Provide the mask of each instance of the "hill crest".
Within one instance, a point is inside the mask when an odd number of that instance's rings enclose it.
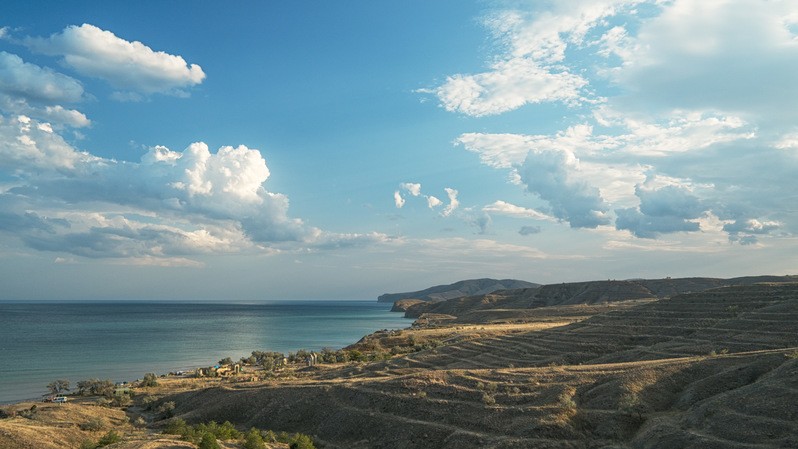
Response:
[[[481,278],[458,281],[452,284],[437,285],[426,289],[417,291],[400,293],[387,293],[383,294],[378,297],[378,302],[394,302],[405,299],[416,299],[424,301],[435,302],[458,298],[467,296],[484,295],[500,290],[527,288],[535,288],[541,286],[539,284],[513,279],[501,279]]]

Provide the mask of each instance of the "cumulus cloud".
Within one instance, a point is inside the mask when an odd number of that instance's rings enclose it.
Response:
[[[553,218],[548,215],[540,212],[534,209],[525,208],[500,200],[495,201],[495,202],[483,207],[482,210],[489,213],[510,216],[520,218],[528,218],[540,220],[549,220]]]
[[[574,227],[594,227],[615,222],[615,231],[604,228],[602,232],[630,231],[635,237],[662,238],[680,231],[706,235],[710,216],[721,224],[711,230],[714,238],[725,233],[731,241],[749,245],[764,235],[794,235],[798,226],[798,215],[786,205],[794,203],[794,172],[798,167],[795,123],[798,94],[794,81],[798,73],[797,4],[743,0],[731,2],[575,0],[566,2],[519,2],[516,10],[489,13],[486,23],[500,47],[484,73],[451,75],[442,85],[430,90],[447,110],[474,116],[498,114],[537,102],[556,101],[575,109],[560,132],[536,134],[474,132],[461,134],[454,143],[478,155],[482,164],[506,171],[509,180],[548,202],[550,214]],[[509,212],[511,208],[494,204],[490,213]],[[573,76],[571,84],[557,81],[554,75]]]
[[[90,126],[91,122],[84,114],[77,110],[64,108],[60,103],[67,103],[81,101],[84,96],[84,91],[80,82],[70,77],[47,68],[23,61],[19,56],[0,51],[0,110],[8,114],[23,115],[45,120],[57,126],[65,125],[75,128]]]
[[[84,114],[79,111],[71,109],[66,109],[58,104],[54,106],[46,106],[43,115],[45,117],[49,120],[58,123],[63,124],[77,128],[86,127],[91,125],[91,121]]]
[[[671,183],[664,184],[654,176],[644,184],[636,186],[636,193],[640,200],[638,208],[626,208],[616,210],[616,230],[629,230],[633,235],[643,238],[655,238],[660,234],[679,232],[691,232],[700,230],[700,224],[697,220],[710,209],[685,186]]]
[[[71,170],[81,163],[87,163],[95,159],[90,155],[77,151],[70,145],[46,123],[38,122],[25,115],[14,117],[6,117],[0,116],[0,163],[5,169],[24,170]]]
[[[405,204],[406,200],[402,197],[399,191],[398,190],[394,192],[394,201],[396,208],[402,208]]]
[[[400,187],[412,195],[418,197],[421,193],[421,184],[419,183],[402,183]]]
[[[420,183],[414,183],[406,182],[400,184],[400,189],[394,192],[394,203],[397,208],[402,208],[405,204],[407,200],[401,194],[402,190],[413,197],[420,197],[425,198],[429,209],[434,209],[444,204],[440,199],[432,195],[423,194],[421,189],[422,187]],[[459,207],[459,202],[457,198],[458,191],[450,188],[444,188],[449,199],[449,203],[441,212],[442,217],[448,216]]]
[[[782,224],[776,221],[761,221],[757,219],[740,219],[724,225],[723,230],[729,234],[729,240],[732,242],[738,242],[743,245],[757,244],[758,240],[757,235],[766,235],[780,228]]]
[[[448,188],[448,187],[444,189],[446,192],[449,200],[449,204],[445,206],[445,207],[441,213],[442,216],[448,216],[452,214],[459,206],[459,201],[457,197],[459,193],[456,189]]]
[[[610,77],[626,91],[623,101],[639,107],[648,107],[726,110],[780,122],[793,122],[796,117],[794,105],[798,100],[798,91],[792,81],[798,73],[798,45],[790,17],[796,17],[798,6],[792,2],[763,2],[756,0],[739,0],[731,2],[703,2],[677,0],[663,5],[661,13],[643,22],[634,38],[633,50]]]
[[[117,89],[138,94],[149,94],[158,93],[176,95],[186,95],[185,89],[200,84],[206,75],[198,64],[188,64],[183,57],[152,49],[139,41],[128,41],[117,36],[113,33],[90,24],[84,24],[80,26],[68,26],[62,31],[46,38],[34,37],[25,38],[24,42],[31,50],[43,54],[63,57],[63,63],[82,75],[105,80]]]
[[[189,263],[192,255],[254,251],[270,253],[284,251],[310,251],[378,244],[390,238],[381,234],[340,234],[325,232],[288,215],[289,201],[286,195],[267,191],[264,185],[271,174],[260,152],[245,146],[225,146],[212,153],[203,142],[194,142],[181,152],[161,146],[150,148],[138,162],[125,162],[96,157],[72,148],[49,125],[26,116],[0,119],[0,175],[17,177],[18,181],[0,193],[0,231],[14,236],[32,249],[65,253],[88,258],[108,258],[146,263]]]
[[[528,191],[536,194],[542,199],[549,203],[552,215],[561,220],[566,221],[573,227],[595,228],[600,225],[609,224],[610,220],[606,214],[609,209],[597,188],[580,179],[577,173],[578,161],[571,152],[547,150],[529,152],[522,166],[518,169],[522,182]]]
[[[443,204],[443,202],[435,196],[430,195],[426,197],[427,199],[428,208],[433,209]]]
[[[22,98],[28,101],[49,103],[76,102],[82,98],[84,91],[80,82],[70,77],[42,67],[24,61],[18,56],[0,50],[0,91],[15,98]]]

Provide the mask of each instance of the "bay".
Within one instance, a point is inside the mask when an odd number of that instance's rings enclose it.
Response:
[[[250,303],[124,302],[16,302],[0,301],[0,403],[38,398],[46,392],[46,385],[56,379],[69,379],[74,388],[77,381],[94,378],[128,381],[140,378],[147,372],[163,373],[211,365],[228,356],[236,360],[256,350],[289,353],[300,349],[317,350],[328,347],[337,349],[352,344],[368,333],[382,329],[407,328],[412,322],[399,313],[390,312],[390,304],[366,301],[315,300],[311,301],[274,301]]]

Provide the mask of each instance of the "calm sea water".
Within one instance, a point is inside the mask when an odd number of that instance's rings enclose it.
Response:
[[[288,353],[299,349],[318,350],[324,347],[341,348],[376,330],[408,327],[412,323],[401,314],[389,312],[391,304],[363,301],[282,301],[240,304],[165,302],[58,302],[40,303],[0,302],[0,403],[39,397],[46,392],[46,385],[54,379],[68,378],[74,388],[77,381],[94,378],[128,381],[140,378],[147,372],[161,373],[210,365],[227,356],[235,360],[256,350],[270,350]]]

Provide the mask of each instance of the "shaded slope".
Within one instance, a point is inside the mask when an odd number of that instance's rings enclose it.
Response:
[[[441,301],[466,296],[487,294],[499,290],[525,288],[532,288],[541,285],[524,281],[509,279],[499,280],[495,279],[483,278],[481,279],[464,280],[452,284],[435,286],[419,291],[400,293],[387,293],[383,294],[378,297],[378,302],[393,302],[405,299],[417,299],[425,301]]]

